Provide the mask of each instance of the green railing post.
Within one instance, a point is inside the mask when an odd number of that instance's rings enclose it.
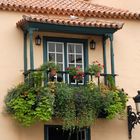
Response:
[[[110,44],[110,51],[111,65],[111,73],[114,77],[114,81],[115,81],[115,76],[114,76],[115,72],[114,59],[114,55],[113,42],[113,34],[109,34]]]
[[[27,82],[27,72],[28,68],[27,61],[28,63],[27,58],[27,31],[24,31],[23,34],[24,39],[23,44],[23,50],[24,64],[24,81]]]
[[[33,45],[33,30],[31,29],[29,29],[29,33],[30,43],[30,69],[33,70],[34,68],[34,58]]]
[[[105,84],[107,84],[107,76],[106,78],[107,70],[107,66],[106,53],[106,41],[107,37],[108,36],[104,35],[102,40],[103,48],[103,57],[104,71],[104,75],[105,73],[104,80]]]
[[[28,70],[27,65],[27,32],[24,32],[24,49],[23,47],[24,51],[23,49],[24,55],[24,72],[27,72],[27,68]]]

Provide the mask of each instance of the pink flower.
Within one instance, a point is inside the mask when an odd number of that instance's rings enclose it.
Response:
[[[80,66],[75,67],[78,69],[80,69]]]
[[[78,76],[73,76],[74,79],[78,78],[76,77]]]

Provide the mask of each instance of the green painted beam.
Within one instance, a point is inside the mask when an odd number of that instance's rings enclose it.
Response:
[[[45,32],[43,31],[56,32],[66,33],[77,34],[93,35],[99,35],[103,36],[102,35],[111,33],[112,34],[117,31],[117,29],[111,28],[106,28],[92,27],[88,27],[74,26],[64,25],[52,24],[46,23],[30,22],[26,22],[28,23],[24,24],[24,26],[23,30],[29,30],[31,28],[35,28],[39,30],[37,31],[41,31]]]
[[[26,73],[28,68],[27,65],[27,32],[24,32],[24,46],[23,50],[24,54],[24,73]]]
[[[107,64],[106,51],[106,42],[107,36],[104,35],[102,39],[103,51],[103,58],[104,70],[104,74],[107,74]],[[107,77],[105,77],[104,80],[105,84],[107,84]]]
[[[30,45],[30,69],[33,70],[34,68],[34,57],[33,44],[33,30],[31,28],[29,31]]]

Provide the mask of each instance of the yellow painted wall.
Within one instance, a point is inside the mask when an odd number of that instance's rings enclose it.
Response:
[[[16,22],[22,18],[23,13],[19,13],[11,12],[0,11],[0,17],[1,21],[0,23],[1,27],[0,34],[0,43],[1,41],[0,50],[0,125],[0,140],[44,140],[44,132],[43,130],[44,124],[40,123],[35,125],[30,128],[23,128],[12,119],[9,115],[5,113],[3,108],[4,106],[4,97],[7,93],[7,90],[16,85],[23,80],[23,34],[21,30],[16,28]],[[128,92],[130,97],[136,95],[136,90],[140,88],[140,75],[138,74],[140,70],[140,41],[139,36],[140,32],[139,27],[140,29],[140,21],[123,21],[126,22],[123,29],[114,34],[114,40],[115,64],[116,73],[120,75],[117,78],[117,85],[124,88]],[[92,139],[90,140],[101,140],[105,139],[110,140],[128,140],[127,129],[127,123],[126,118],[124,120],[120,120],[116,119],[109,121],[102,119],[97,121],[96,123],[91,129],[92,135],[91,133]],[[97,43],[97,50],[89,50],[89,61],[90,63],[95,60],[102,62],[102,53],[103,55],[101,44],[101,37],[84,36],[80,35],[56,34],[47,32],[49,33],[40,33],[41,36],[45,35],[49,36],[62,37],[68,37],[88,39],[90,40],[93,38]],[[42,64],[43,60],[42,46],[39,47],[34,45],[34,54],[35,66],[38,67]],[[139,140],[139,134],[140,128],[137,127],[133,133],[133,140]],[[110,70],[110,58],[109,45],[107,48],[108,68]],[[130,103],[132,104],[132,99],[129,99]],[[28,59],[29,62],[29,56]]]

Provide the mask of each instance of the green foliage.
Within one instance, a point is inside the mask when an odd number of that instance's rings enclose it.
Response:
[[[47,121],[51,119],[52,118],[53,110],[54,97],[47,88],[42,88],[39,92],[38,90],[38,94],[37,98],[38,97],[36,106],[34,114],[36,117],[37,118],[38,118],[43,121]]]
[[[7,105],[10,101],[15,99],[19,96],[24,93],[26,93],[27,90],[29,90],[29,86],[27,84],[23,83],[24,84],[19,84],[19,85],[9,90],[7,96],[5,98],[5,104]],[[6,106],[6,111],[9,113],[13,111],[13,110],[10,106]]]
[[[100,102],[100,97],[101,97],[99,93],[99,89],[95,88],[93,90],[89,89],[86,85],[85,87],[79,87],[77,88],[75,93],[74,96],[76,112],[76,116],[77,120],[76,125],[80,127],[81,128],[85,126],[89,126],[94,122],[97,117],[97,113],[99,109],[101,103]]]
[[[55,103],[55,117],[61,118],[64,122],[63,127],[65,129],[73,129],[77,127],[81,128],[85,126],[89,126],[94,122],[98,115],[97,112],[99,112],[100,104],[101,104],[100,99],[99,88],[97,88],[97,87],[91,90],[90,88],[86,86],[84,88],[83,86],[77,87],[73,87],[63,83],[59,83],[57,86],[56,92]]]
[[[31,125],[35,120],[34,111],[32,110],[32,106],[35,105],[35,94],[31,94],[34,92],[31,90],[29,90],[27,95],[22,95],[22,94],[18,96],[19,97],[13,99],[8,103],[7,104],[8,107],[10,107],[13,113],[12,115],[13,115],[15,119],[16,119],[24,125],[27,126]]]
[[[63,128],[67,130],[68,129],[82,128],[86,126],[89,126],[94,123],[96,119],[100,114],[104,114],[107,119],[111,119],[124,112],[127,100],[127,97],[123,90],[118,90],[115,86],[111,78],[108,79],[109,87],[102,85],[98,86],[92,81],[83,86],[82,85],[77,87],[63,83],[48,82],[48,84],[43,84],[42,80],[44,80],[44,71],[30,72],[30,77],[28,83],[24,83],[17,86],[9,91],[5,99],[6,109],[9,114],[10,114],[24,126],[29,126],[33,124],[38,121],[50,121],[53,117],[61,119],[63,122]]]
[[[98,61],[94,61],[93,64],[89,65],[87,72],[91,73],[89,74],[93,74],[97,75],[98,73],[102,73],[101,72],[103,68],[103,67]]]
[[[103,90],[101,91],[103,95],[102,96],[103,103],[102,104],[101,108],[103,108],[106,113],[104,114],[106,114],[106,118],[108,119],[112,119],[114,118],[118,115],[122,115],[124,114],[124,110],[125,110],[127,100],[127,96],[124,92],[124,91],[116,89],[112,89],[114,90],[107,88],[109,89]]]
[[[34,86],[32,87],[38,88],[42,86],[43,74],[43,72],[41,71],[35,71],[30,73],[30,78],[29,82],[30,86]]]
[[[74,88],[73,88],[68,85],[64,83],[58,83],[56,89],[55,105],[55,117],[62,119],[64,121],[63,126],[64,129],[71,129],[75,127],[75,118],[76,120],[75,108],[73,96],[74,94]]]
[[[51,94],[49,94],[49,90],[45,89],[47,88],[42,88],[38,89],[34,88],[26,89],[26,84],[24,85],[20,85],[17,87],[11,90],[6,97],[5,101],[6,105],[6,111],[7,109],[9,113],[24,126],[29,126],[37,121],[37,120],[46,121],[50,120],[52,116],[53,112],[53,108],[54,96]],[[16,94],[17,92],[17,95],[11,97],[12,94]],[[21,89],[19,88],[20,86],[21,88]]]
[[[113,90],[114,89],[116,89],[114,78],[113,76],[109,75],[107,77],[108,87]]]
[[[45,71],[48,70],[48,71],[52,69],[54,69],[58,71],[60,68],[60,66],[54,62],[52,61],[48,61],[48,62],[44,64],[41,66],[41,70]]]

